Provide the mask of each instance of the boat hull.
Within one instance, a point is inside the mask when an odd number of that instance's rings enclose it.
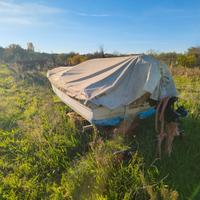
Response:
[[[135,107],[125,106],[117,108],[112,110],[107,108],[103,106],[94,106],[94,108],[89,107],[85,105],[77,100],[69,96],[63,92],[53,85],[52,86],[53,90],[60,99],[72,109],[79,114],[88,121],[93,124],[102,125],[118,125],[122,119],[128,120],[132,120],[136,117],[138,113],[147,110],[149,107],[148,103],[141,106]]]

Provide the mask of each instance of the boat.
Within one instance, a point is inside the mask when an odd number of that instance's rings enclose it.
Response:
[[[137,116],[138,114],[152,109],[149,103],[149,99],[156,101],[158,101],[166,96],[177,96],[177,91],[171,74],[168,68],[169,67],[150,56],[142,54],[135,55],[116,57],[91,59],[72,67],[58,67],[48,71],[47,76],[52,86],[53,90],[58,97],[73,110],[92,124],[103,126],[116,126],[123,120],[131,120]]]

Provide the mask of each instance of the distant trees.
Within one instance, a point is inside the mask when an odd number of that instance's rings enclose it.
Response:
[[[19,45],[17,44],[10,44],[8,47],[8,49],[18,49],[18,50],[23,48]]]
[[[168,65],[176,65],[177,64],[177,60],[178,54],[175,52],[171,52],[167,53],[161,53],[156,55],[156,58],[160,60],[161,60]]]
[[[0,63],[5,63],[14,65],[18,66],[21,70],[27,70],[36,69],[36,70],[40,69],[45,69],[57,66],[75,65],[80,63],[88,59],[89,58],[85,55],[81,55],[77,53],[72,52],[67,54],[63,53],[59,54],[51,53],[53,54],[44,53],[34,52],[34,47],[32,43],[30,42],[31,43],[27,43],[27,49],[22,48],[20,45],[16,44],[12,44],[5,48],[0,47]]]
[[[87,56],[78,54],[73,54],[72,52],[72,55],[68,57],[67,61],[68,65],[73,65],[71,66],[76,65],[87,60],[89,58]]]
[[[194,54],[196,56],[200,56],[200,46],[196,46],[198,47],[192,47],[188,49],[188,54]]]
[[[188,49],[188,55],[193,55],[195,58],[195,64],[196,66],[200,66],[200,46],[196,47],[192,47]]]
[[[191,54],[185,54],[187,55],[182,54],[177,57],[177,61],[178,65],[180,65],[186,67],[194,67],[196,64],[196,59],[195,55]]]
[[[192,47],[190,48],[189,48],[187,52],[184,54],[179,55],[177,59],[178,64],[183,66],[186,67],[192,67],[199,66],[200,68],[200,47]]]
[[[4,48],[0,47],[0,63],[2,63],[3,62],[2,57],[2,56],[4,52]]]
[[[99,53],[102,58],[104,58],[105,57],[104,48],[102,44],[99,48]]]
[[[5,48],[1,55],[1,58],[4,62],[9,63],[14,63],[19,60],[22,60],[26,58],[26,52],[20,45],[14,44],[9,45],[7,48]]]
[[[59,54],[50,54],[50,56],[54,66],[60,66],[58,65],[62,66],[60,65],[64,66],[67,65],[67,59],[69,55],[70,54],[66,54],[63,53]]]
[[[30,41],[27,45],[27,49],[22,48],[19,44],[12,44],[5,48],[0,47],[0,63],[16,64],[16,65],[21,67],[23,70],[30,69],[45,69],[57,66],[72,65],[70,66],[76,65],[89,59],[109,57],[119,56],[122,54],[109,54],[104,52],[103,46],[100,46],[99,50],[93,53],[89,53],[84,55],[77,53],[72,52],[67,54],[63,53],[59,54],[51,53],[44,53],[34,52],[34,46]],[[165,53],[161,53],[151,50],[148,53],[148,54],[165,63],[172,66],[196,67],[200,67],[200,47],[190,47],[187,52],[183,53],[169,52]]]
[[[148,54],[165,63],[169,65],[177,66],[192,67],[200,67],[200,47],[192,47],[188,49],[186,53],[178,53],[174,52],[164,53],[159,53],[155,51],[152,50],[148,51]]]
[[[1,63],[15,64],[24,70],[29,69],[39,69],[43,68],[47,66],[47,64],[52,65],[53,62],[52,62],[50,54],[41,53],[35,52],[30,49],[29,50],[23,49],[20,45],[14,44],[12,44],[5,48],[0,48],[0,59]]]

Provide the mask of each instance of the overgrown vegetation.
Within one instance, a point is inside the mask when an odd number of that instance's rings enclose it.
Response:
[[[32,43],[28,43],[28,48],[26,49],[22,48],[20,45],[16,44],[12,44],[5,48],[0,47],[0,63],[2,63],[9,64],[18,68],[22,70],[22,71],[33,70],[45,70],[52,67],[61,65],[65,66],[66,65],[75,65],[88,59],[95,58],[110,57],[115,55],[109,54],[104,54],[103,48],[100,48],[100,50],[95,52],[91,54],[81,55],[78,53],[71,52],[69,53],[59,53],[61,54],[53,53],[44,53],[36,52],[35,53],[34,48]]]
[[[0,199],[54,199],[93,200],[120,199],[130,200],[134,199],[141,200],[150,199],[154,200],[161,199],[165,200],[190,199],[200,199],[200,172],[199,168],[200,160],[200,137],[199,133],[200,127],[200,95],[199,90],[200,84],[199,69],[187,70],[180,68],[174,70],[176,83],[183,99],[181,103],[185,105],[190,112],[190,116],[182,121],[185,131],[185,137],[181,140],[177,138],[174,145],[173,153],[171,158],[163,157],[162,161],[156,161],[154,156],[155,136],[153,119],[149,119],[140,125],[136,131],[137,135],[136,139],[133,134],[128,136],[119,135],[113,138],[109,138],[103,133],[81,133],[65,115],[71,110],[57,98],[52,92],[44,73],[39,71],[20,71],[4,64],[0,66]],[[115,159],[113,152],[126,149],[133,146],[138,148],[132,155],[130,162],[122,162]]]
[[[78,53],[73,52],[56,54],[57,53],[46,53],[34,52],[34,47],[32,43],[28,43],[27,49],[25,49],[20,46],[16,44],[12,44],[5,48],[0,47],[0,63],[9,64],[16,67],[22,71],[33,70],[46,70],[52,67],[57,66],[75,65],[79,63],[89,59],[109,57],[118,56],[123,56],[122,54],[116,53],[105,53],[103,47],[102,47],[97,51],[93,53],[84,54],[82,55]],[[165,63],[171,66],[175,67],[179,66],[191,68],[200,67],[200,47],[192,47],[187,50],[187,52],[183,53],[170,52],[166,53],[158,52],[151,50],[146,53]]]

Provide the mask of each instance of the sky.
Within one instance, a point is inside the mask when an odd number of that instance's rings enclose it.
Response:
[[[167,52],[171,51],[184,52],[191,46],[200,46],[200,0],[104,0],[25,0],[0,0],[0,46],[5,47],[13,43],[18,44],[25,48],[28,41],[33,43],[36,51],[54,53],[65,53],[72,52],[87,53],[97,51],[102,47],[106,53],[144,53],[152,50],[160,52]]]

